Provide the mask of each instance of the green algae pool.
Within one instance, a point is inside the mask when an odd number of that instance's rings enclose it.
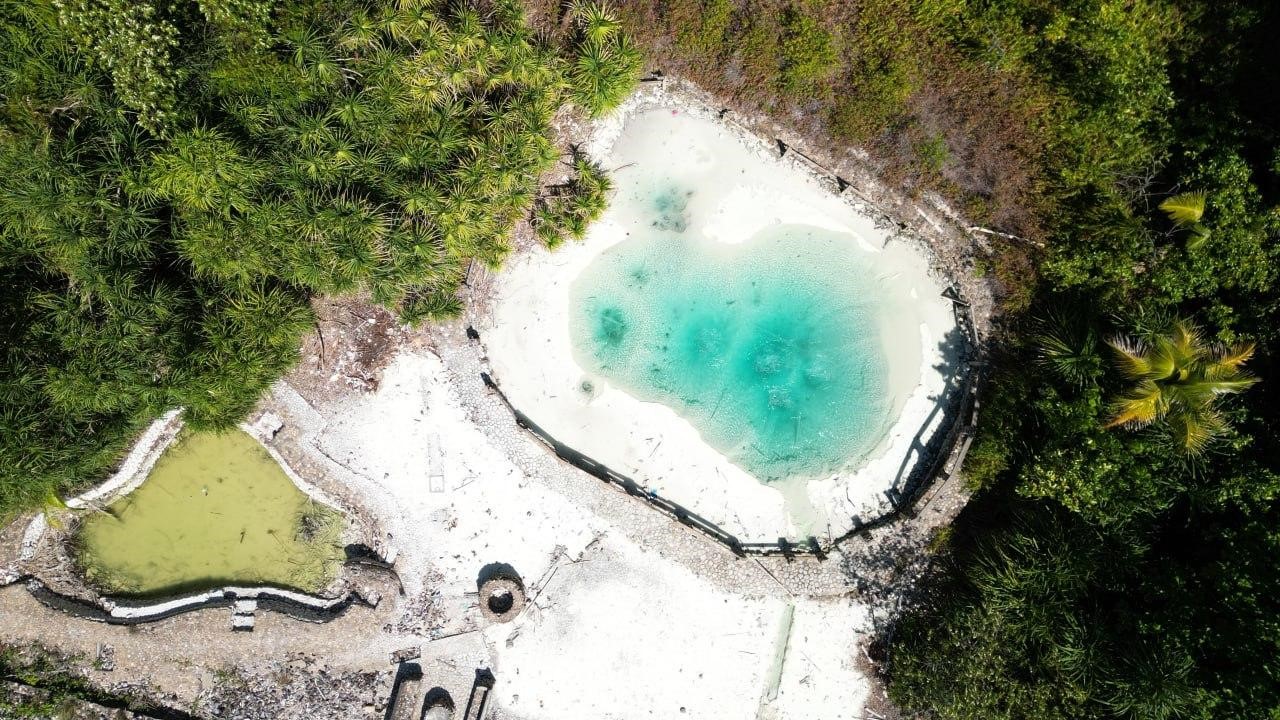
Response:
[[[142,485],[104,510],[87,516],[77,537],[76,553],[89,582],[110,594],[145,596],[211,589],[225,585],[268,584],[315,592],[334,579],[343,555],[340,542],[345,520],[337,510],[313,501],[298,488],[260,444],[243,431],[221,433],[186,433],[162,455]]]
[[[689,420],[709,443],[736,464],[765,481],[830,473],[871,452],[882,438],[891,415],[891,398],[884,388],[889,373],[880,335],[881,292],[865,263],[854,257],[847,235],[803,225],[778,225],[738,244],[713,243],[685,234],[684,193],[665,190],[651,195],[649,227],[603,253],[580,275],[572,290],[571,332],[578,363],[624,387],[634,397],[667,405]]]

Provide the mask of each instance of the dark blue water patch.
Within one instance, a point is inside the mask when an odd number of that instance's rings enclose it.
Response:
[[[741,245],[727,246],[660,232],[631,239],[610,249],[586,269],[573,288],[573,339],[579,362],[642,400],[665,403],[690,421],[708,443],[762,480],[823,475],[841,469],[873,449],[887,428],[892,404],[885,389],[888,370],[881,343],[876,286],[866,267],[856,257],[849,237],[806,226],[778,226]]]

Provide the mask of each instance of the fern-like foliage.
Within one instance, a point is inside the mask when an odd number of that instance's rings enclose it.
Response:
[[[1041,364],[1051,369],[1061,378],[1075,385],[1081,386],[1094,381],[1102,374],[1103,364],[1097,335],[1093,327],[1069,317],[1053,317],[1043,322],[1041,331],[1037,333],[1038,359]]]

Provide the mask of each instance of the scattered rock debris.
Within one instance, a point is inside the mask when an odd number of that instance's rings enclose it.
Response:
[[[414,646],[394,651],[390,655],[390,664],[394,665],[398,665],[404,662],[417,659],[421,657],[421,646]]]
[[[288,659],[259,668],[222,670],[215,673],[213,687],[197,698],[194,709],[200,716],[243,720],[348,720],[377,717],[385,708],[395,672],[337,672],[310,656],[294,655]]]
[[[95,669],[105,672],[109,672],[114,670],[116,665],[115,660],[115,647],[106,643],[99,643],[94,665]]]

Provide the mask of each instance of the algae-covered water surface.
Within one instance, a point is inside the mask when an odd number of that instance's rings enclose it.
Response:
[[[273,584],[304,590],[318,590],[334,578],[342,558],[340,539],[345,520],[337,510],[310,500],[291,480],[262,446],[242,431],[222,433],[185,434],[162,455],[141,487],[85,520],[78,537],[77,554],[90,582],[113,594],[148,595],[210,588],[228,584]]]

